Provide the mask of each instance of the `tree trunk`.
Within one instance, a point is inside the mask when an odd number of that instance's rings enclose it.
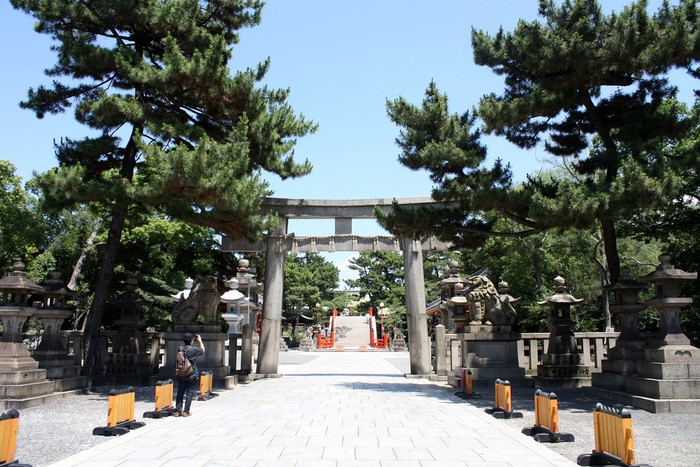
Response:
[[[123,230],[128,213],[129,199],[125,196],[116,199],[112,211],[112,217],[93,299],[87,319],[84,341],[87,348],[85,367],[90,387],[100,385],[102,381],[102,365],[100,351],[100,334],[104,309],[108,299],[119,247]],[[124,157],[121,169],[121,175],[125,183],[132,180],[135,169],[138,150],[137,143],[141,138],[143,131],[142,127],[135,125],[132,129],[130,139],[124,150]]]
[[[74,290],[77,285],[77,279],[81,272],[87,253],[93,248],[95,239],[102,225],[102,219],[97,219],[92,231],[87,240],[83,249],[82,250],[80,255],[74,266],[73,271],[67,286],[68,289]]]
[[[100,333],[105,306],[107,302],[114,273],[114,267],[125,221],[128,211],[128,201],[124,200],[114,208],[107,240],[103,254],[94,296],[87,319],[84,340],[87,350],[85,365],[90,387],[99,386],[102,382],[102,364],[100,352]]]
[[[617,245],[617,238],[615,226],[613,220],[608,218],[605,218],[600,220],[603,239],[604,241],[604,249],[609,277],[609,283],[615,284],[618,281],[620,273],[620,260]]]
[[[593,249],[593,260],[598,268],[601,288],[601,305],[604,315],[604,324],[606,329],[612,326],[608,294],[606,288],[610,283],[608,279],[608,271],[605,265],[605,256],[604,252],[602,262],[598,257],[598,250],[601,243],[603,243],[603,238],[598,232],[593,238],[596,242]]]

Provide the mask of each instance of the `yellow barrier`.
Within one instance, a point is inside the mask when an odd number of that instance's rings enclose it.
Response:
[[[135,391],[130,387],[122,390],[111,390],[108,395],[108,419],[106,427],[98,427],[93,430],[93,435],[104,435],[108,436],[125,434],[132,429],[138,428],[144,425],[144,423],[134,421]]]
[[[574,442],[574,436],[568,433],[559,433],[558,410],[558,399],[555,393],[547,393],[537,389],[535,393],[535,426],[531,428],[525,428],[521,431],[528,436],[533,436],[536,441],[541,442]]]
[[[212,392],[213,381],[212,380],[212,372],[202,372],[200,376],[200,395],[204,395]]]
[[[207,372],[205,371],[200,374],[200,386],[199,390],[200,394],[197,400],[208,400],[219,395],[213,392],[213,376],[212,372]]]
[[[495,405],[493,408],[484,410],[497,418],[522,418],[524,414],[517,412],[513,412],[512,407],[511,386],[509,381],[504,381],[497,379],[495,383]]]
[[[576,462],[580,465],[600,465],[639,466],[647,464],[635,464],[635,452],[633,436],[631,413],[626,408],[614,408],[598,403],[593,413],[594,425],[595,450],[590,454],[579,455]]]
[[[538,389],[535,394],[535,426],[541,426],[555,433],[559,431],[558,414],[558,400],[555,393],[546,393]]]
[[[466,368],[462,368],[462,371],[460,379],[460,383],[461,391],[454,394],[464,399],[479,398],[480,394],[473,391],[473,376],[472,371]]]
[[[134,420],[134,415],[135,393],[128,390],[125,392],[110,391],[108,399],[108,419],[107,426],[112,427],[124,422]]]
[[[471,370],[463,369],[462,374],[462,388],[463,392],[467,395],[471,395],[473,391],[473,376]]]
[[[164,382],[160,381],[156,382],[155,391],[155,408],[158,412],[158,410],[162,410],[166,408],[172,408],[173,398],[173,384],[172,380],[168,380]]]
[[[173,404],[173,381],[169,379],[169,380],[156,382],[155,389],[155,410],[153,411],[144,412],[143,417],[146,418],[159,418],[172,415],[175,411]]]
[[[4,465],[13,463],[15,459],[16,449],[16,442],[19,426],[19,412],[13,408],[0,414],[0,463]]]
[[[509,381],[502,381],[498,379],[495,384],[495,408],[499,408],[506,412],[512,412],[512,404],[511,387]]]

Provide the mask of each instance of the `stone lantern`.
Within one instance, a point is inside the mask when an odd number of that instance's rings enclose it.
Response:
[[[548,347],[537,369],[536,385],[543,387],[573,387],[590,386],[591,376],[590,367],[581,363],[583,358],[578,351],[575,337],[572,328],[575,323],[571,318],[571,307],[584,301],[576,298],[569,294],[564,278],[559,276],[554,279],[555,294],[538,303],[549,308],[550,317],[549,322],[550,334],[548,342]]]
[[[249,324],[255,328],[255,323],[257,308],[255,304],[257,303],[257,297],[260,290],[260,284],[256,280],[256,269],[249,266],[249,261],[246,259],[240,259],[238,263],[238,271],[236,277],[238,284],[238,290],[245,295],[245,302],[240,303],[239,310],[243,316],[242,325]]]
[[[246,297],[238,290],[239,286],[239,281],[235,278],[234,278],[224,283],[230,288],[221,297],[221,301],[226,304],[226,312],[221,315],[229,325],[228,334],[240,334],[240,324],[244,317],[241,313],[240,309],[242,304],[246,304]]]
[[[3,326],[2,340],[0,344],[0,399],[7,408],[21,408],[32,405],[31,401],[51,394],[54,390],[54,381],[46,381],[46,370],[38,368],[38,362],[32,358],[22,340],[22,328],[27,319],[34,315],[37,310],[31,306],[30,300],[33,296],[44,294],[44,288],[30,280],[24,270],[25,264],[17,260],[13,265],[13,272],[0,280],[0,293],[2,297],[2,303],[0,307],[0,316]]]
[[[619,317],[620,321],[620,334],[614,347],[608,351],[608,366],[611,361],[638,360],[644,357],[644,341],[639,328],[639,313],[647,307],[644,303],[639,302],[639,293],[650,285],[634,280],[629,274],[629,269],[623,268],[620,272],[620,276],[617,282],[606,287],[606,290],[614,294],[614,304],[609,307],[611,313]],[[625,373],[629,372],[633,368],[619,368],[620,372]],[[605,370],[606,363],[604,360],[603,366]]]
[[[125,290],[109,305],[117,309],[120,318],[114,321],[114,326],[117,330],[112,342],[112,350],[105,365],[105,379],[110,382],[123,384],[144,385],[148,384],[150,378],[153,373],[153,367],[146,349],[146,344],[142,329],[146,326],[142,315],[143,310],[146,305],[146,301],[137,291],[138,281],[136,277],[131,276],[126,279]]]
[[[437,285],[439,291],[444,304],[439,307],[443,314],[442,324],[444,324],[448,332],[464,332],[466,324],[470,321],[468,303],[464,294],[465,289],[464,280],[458,274],[459,266],[457,261],[449,260],[445,270],[444,277]]]
[[[647,305],[657,310],[660,317],[659,330],[654,343],[655,349],[647,350],[649,360],[659,362],[674,362],[700,359],[700,349],[692,346],[688,338],[680,328],[680,315],[682,308],[692,303],[692,298],[680,296],[680,285],[684,281],[697,279],[697,273],[689,273],[674,267],[670,262],[670,256],[662,254],[659,258],[660,263],[654,271],[640,278],[640,281],[652,284],[655,295],[647,301]]]
[[[88,378],[80,376],[80,366],[75,362],[73,357],[68,355],[68,351],[61,340],[60,332],[63,322],[72,315],[72,310],[67,307],[66,301],[77,294],[63,285],[59,272],[52,272],[45,288],[43,305],[36,310],[35,317],[42,321],[44,329],[41,341],[32,356],[39,362],[39,367],[46,370],[48,378],[56,381],[56,391],[70,390],[85,386]]]
[[[688,273],[674,267],[666,254],[659,257],[660,263],[654,271],[639,279],[642,284],[653,284],[655,295],[645,304],[656,309],[660,315],[659,332],[652,342],[643,341],[636,327],[636,319],[628,317],[617,345],[611,352],[611,358],[627,357],[631,355],[634,359],[603,362],[603,373],[593,375],[593,389],[601,395],[622,403],[635,406],[654,413],[667,412],[700,413],[700,376],[697,369],[700,365],[700,350],[692,345],[681,329],[679,316],[683,307],[691,303],[693,299],[680,297],[680,285],[683,280],[697,280],[697,273]],[[637,303],[636,292],[641,287],[633,284],[622,291],[623,295],[617,301],[616,308],[624,307],[632,313],[644,308],[644,304]],[[612,352],[623,343],[623,352]],[[638,341],[641,345],[641,351],[637,346]]]

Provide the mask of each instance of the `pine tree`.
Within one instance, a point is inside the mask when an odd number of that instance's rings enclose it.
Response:
[[[547,181],[531,179],[534,195],[528,216],[547,226],[580,228],[592,223],[599,223],[603,235],[610,280],[615,281],[619,275],[620,263],[617,245],[616,220],[635,215],[640,209],[655,205],[663,198],[673,196],[678,185],[678,172],[671,167],[667,148],[680,140],[691,128],[686,108],[676,100],[677,89],[670,84],[665,73],[673,68],[688,68],[697,63],[699,38],[697,29],[698,11],[695,1],[683,0],[674,8],[665,2],[654,16],[647,14],[647,1],[634,2],[617,14],[604,15],[596,0],[565,0],[559,7],[551,0],[540,0],[539,9],[543,22],[520,22],[512,33],[500,31],[494,36],[475,30],[471,31],[475,63],[487,66],[506,79],[503,95],[488,95],[481,100],[478,112],[485,122],[486,131],[503,136],[521,148],[533,148],[544,140],[544,148],[549,154],[572,161],[573,179]]]
[[[112,214],[85,340],[88,346],[86,368],[93,384],[100,382],[98,339],[104,306],[107,300],[121,234],[130,209],[139,207],[154,208],[168,216],[236,236],[253,237],[268,225],[269,219],[256,215],[262,197],[271,194],[261,174],[266,170],[284,178],[303,176],[312,169],[307,161],[299,164],[292,158],[295,139],[316,130],[314,124],[295,114],[286,101],[289,90],[273,90],[259,85],[270,65],[267,60],[255,68],[232,73],[228,66],[241,29],[259,24],[263,2],[252,0],[144,0],[140,1],[114,0],[46,2],[33,0],[12,0],[13,6],[37,18],[36,31],[52,36],[58,62],[46,72],[53,80],[52,86],[33,88],[21,106],[34,111],[39,118],[73,109],[77,120],[93,131],[82,140],[62,139],[55,149],[59,166],[37,177],[47,204],[59,209],[83,203],[96,203]]]
[[[596,0],[564,0],[559,7],[551,0],[540,0],[539,11],[542,21],[520,21],[513,32],[499,31],[494,37],[482,31],[471,31],[475,62],[504,77],[505,89],[502,95],[491,94],[482,98],[476,110],[459,115],[448,113],[447,100],[431,82],[420,109],[400,98],[387,104],[389,116],[402,129],[397,142],[402,151],[399,160],[411,169],[427,169],[434,183],[433,198],[444,203],[438,208],[402,209],[397,206],[389,215],[375,214],[394,234],[418,236],[433,233],[459,247],[477,247],[489,236],[522,237],[549,229],[582,229],[599,224],[603,237],[609,280],[616,281],[620,268],[616,222],[639,214],[642,209],[660,206],[661,200],[677,198],[688,169],[694,170],[697,158],[678,159],[670,148],[683,141],[695,124],[687,108],[677,100],[677,90],[668,80],[667,72],[675,68],[687,69],[695,75],[700,42],[697,25],[700,12],[692,0],[681,0],[676,8],[664,3],[654,15],[648,15],[646,1],[635,2],[618,13],[604,15]],[[531,149],[544,142],[544,149],[570,169],[566,177],[530,176],[526,183],[513,187],[509,168],[498,159],[491,169],[484,168],[486,149],[480,142],[481,131],[501,136],[523,149]],[[493,214],[517,222],[511,231],[499,231],[493,222]]]

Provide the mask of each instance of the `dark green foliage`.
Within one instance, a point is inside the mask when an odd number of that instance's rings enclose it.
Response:
[[[480,132],[475,126],[475,114],[469,112],[459,115],[449,113],[446,96],[439,92],[435,83],[431,82],[425,93],[425,97],[420,108],[408,103],[402,98],[387,102],[388,114],[392,121],[402,128],[396,142],[402,151],[399,157],[401,163],[414,170],[427,169],[435,186],[431,196],[437,201],[447,202],[442,206],[431,208],[402,208],[395,204],[393,212],[386,214],[377,211],[378,220],[394,234],[415,238],[434,233],[440,238],[454,242],[459,246],[471,247],[480,245],[486,238],[485,232],[492,232],[492,226],[479,212],[495,209],[507,216],[521,217],[519,213],[522,209],[514,200],[506,202],[508,191],[511,187],[511,174],[508,166],[497,160],[491,170],[481,167],[486,157],[486,148],[479,142]],[[523,224],[529,223],[522,217]]]
[[[119,244],[131,208],[145,212],[154,209],[170,217],[236,236],[255,237],[271,224],[271,219],[257,214],[262,197],[271,194],[261,175],[265,170],[285,178],[306,175],[311,168],[307,161],[299,165],[291,157],[296,138],[315,131],[315,125],[296,115],[286,101],[288,90],[272,90],[259,85],[270,63],[264,61],[256,68],[232,73],[228,66],[240,29],[260,23],[262,3],[254,0],[150,0],[138,2],[119,0],[40,2],[32,0],[11,0],[14,7],[36,17],[36,30],[55,39],[56,65],[46,72],[53,80],[52,85],[31,89],[23,107],[34,111],[38,118],[72,108],[76,119],[94,132],[81,140],[62,139],[55,149],[60,166],[36,178],[47,207],[72,209],[82,203],[98,203],[111,217],[87,329],[87,368],[94,381],[101,368],[96,346],[104,305],[108,300]]]
[[[32,257],[43,248],[49,230],[36,209],[34,199],[21,187],[21,179],[15,175],[15,168],[9,161],[0,161],[0,269],[3,275],[11,272],[14,261],[20,260],[28,264]]]
[[[654,16],[648,14],[646,1],[632,3],[619,13],[603,14],[596,0],[567,0],[557,6],[552,0],[541,0],[539,10],[543,22],[520,21],[513,32],[499,31],[494,37],[482,31],[472,30],[475,63],[487,66],[506,80],[503,95],[490,94],[481,100],[478,111],[487,131],[504,137],[522,148],[532,148],[543,142],[545,150],[554,156],[569,158],[575,180],[530,180],[533,197],[529,215],[545,227],[583,228],[595,222],[601,225],[610,277],[614,281],[619,275],[616,221],[650,207],[658,207],[660,200],[676,196],[678,187],[677,171],[670,160],[667,148],[682,139],[692,126],[686,108],[676,100],[676,88],[669,84],[664,72],[696,63],[698,55],[697,8],[695,2],[683,0],[674,8],[665,3]]]
[[[339,271],[335,266],[316,253],[305,253],[298,256],[294,255],[287,255],[285,262],[284,294],[283,307],[285,311],[308,309],[314,311],[316,304],[323,305],[336,299],[334,291],[338,288],[339,280]]]

